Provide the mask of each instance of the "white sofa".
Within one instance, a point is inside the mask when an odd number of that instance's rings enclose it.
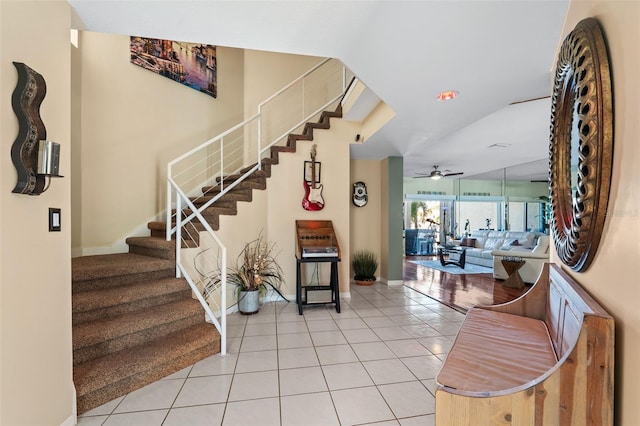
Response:
[[[519,244],[513,247],[533,247],[537,235],[533,232],[494,231],[486,230],[477,230],[472,232],[470,236],[459,240],[455,240],[454,244],[461,246],[467,246],[466,253],[466,262],[487,267],[494,267],[494,260],[493,251],[505,247],[511,247],[512,244]]]
[[[536,245],[532,247],[520,246],[504,246],[497,250],[492,251],[493,261],[493,272],[494,278],[503,280],[509,277],[501,262],[506,257],[519,257],[526,262],[518,271],[524,283],[534,284],[543,269],[544,263],[549,262],[549,249],[550,239],[548,235],[543,235],[537,238]]]

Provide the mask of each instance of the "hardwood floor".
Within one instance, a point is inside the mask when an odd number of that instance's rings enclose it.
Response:
[[[449,306],[465,313],[468,308],[477,305],[488,305],[504,303],[512,300],[518,297],[528,290],[529,286],[522,290],[515,289],[503,286],[500,280],[495,280],[491,274],[477,274],[455,275],[421,266],[410,262],[410,260],[419,260],[434,259],[436,256],[405,256],[404,261],[404,284]]]

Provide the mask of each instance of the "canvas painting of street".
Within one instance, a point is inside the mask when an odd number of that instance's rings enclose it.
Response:
[[[206,44],[182,42],[169,40],[138,37],[131,36],[130,41],[131,62],[137,65],[216,98],[217,94],[217,79],[216,75],[217,67],[216,46]]]

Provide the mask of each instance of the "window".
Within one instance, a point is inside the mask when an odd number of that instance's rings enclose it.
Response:
[[[501,203],[500,201],[492,201],[480,200],[478,201],[467,200],[457,202],[457,222],[459,224],[456,235],[462,236],[465,232],[469,232],[480,229],[492,229],[497,230],[502,229],[502,222],[499,215]],[[466,225],[468,220],[468,226]]]

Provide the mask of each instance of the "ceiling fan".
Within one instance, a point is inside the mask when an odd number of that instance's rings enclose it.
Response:
[[[439,166],[438,165],[434,165],[434,170],[427,174],[423,174],[419,173],[413,178],[423,178],[427,177],[436,180],[440,179],[444,177],[454,176],[463,174],[463,172],[458,172],[452,173],[448,170],[443,171],[445,172],[439,170]]]

